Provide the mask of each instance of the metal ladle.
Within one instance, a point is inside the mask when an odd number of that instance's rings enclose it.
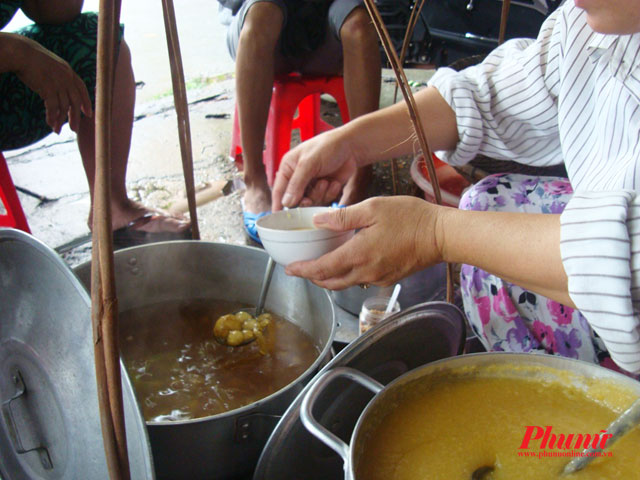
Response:
[[[640,424],[640,399],[638,399],[625,411],[612,422],[606,429],[606,434],[612,435],[606,443],[608,447],[630,430]],[[562,475],[568,475],[584,468],[595,458],[594,452],[602,451],[602,448],[588,448],[583,451],[581,456],[573,458],[565,467],[562,472]]]
[[[262,284],[258,300],[255,309],[244,309],[234,312],[232,315],[242,312],[246,312],[250,314],[255,318],[262,314],[266,298],[273,274],[275,265],[275,262],[272,257],[269,257],[262,283]],[[262,337],[261,332],[257,332],[253,337],[236,344],[231,345],[227,340],[226,336],[220,336],[216,335],[214,325],[214,335],[216,340],[220,343],[229,346],[239,347]],[[223,316],[216,321],[216,325],[220,322]],[[263,349],[261,343],[261,353]]]

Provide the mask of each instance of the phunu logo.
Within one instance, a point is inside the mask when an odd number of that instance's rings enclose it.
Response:
[[[539,449],[543,449],[547,448],[554,449],[573,449],[596,448],[603,449],[606,447],[606,443],[613,435],[606,433],[606,430],[602,430],[598,433],[594,434],[557,434],[552,433],[552,426],[526,426],[526,430],[521,444],[519,449],[529,449],[533,440],[540,440]]]

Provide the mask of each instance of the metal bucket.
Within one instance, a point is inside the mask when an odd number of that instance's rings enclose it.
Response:
[[[440,301],[446,299],[446,263],[441,263],[405,277],[399,281],[402,287],[398,300],[402,310],[418,304],[433,301]],[[357,316],[360,312],[365,299],[375,296],[390,296],[394,286],[386,287],[369,286],[366,290],[359,286],[354,286],[343,290],[331,291],[330,294],[333,301],[348,312]]]
[[[297,380],[271,395],[244,407],[224,413],[199,419],[168,422],[147,422],[157,479],[219,480],[241,477],[252,472],[265,443],[282,414],[310,379],[328,359],[335,331],[334,309],[328,293],[307,281],[286,275],[282,267],[276,266],[266,301],[265,308],[292,321],[313,338],[320,351],[319,357]],[[119,312],[165,301],[195,299],[219,299],[254,304],[258,296],[268,256],[262,249],[200,241],[182,241],[150,244],[114,252]],[[76,268],[76,273],[86,286],[90,281],[90,264],[84,264]]]
[[[391,409],[401,408],[406,394],[429,385],[436,373],[439,378],[450,375],[483,375],[483,372],[494,372],[487,375],[495,375],[496,369],[500,368],[501,375],[538,380],[542,382],[550,381],[573,386],[578,389],[585,389],[596,380],[611,390],[618,389],[640,397],[640,383],[624,375],[587,362],[555,356],[499,352],[501,353],[479,353],[441,360],[418,368],[403,375],[386,386],[356,369],[343,367],[327,370],[309,385],[302,401],[300,412],[301,421],[308,430],[325,444],[339,454],[344,463],[344,480],[358,480],[357,472],[365,443],[373,428]],[[347,379],[376,394],[363,410],[351,435],[350,444],[346,443],[318,421],[314,415],[314,407],[331,383],[338,381],[343,382]],[[459,405],[451,405],[452,411],[463,406]]]

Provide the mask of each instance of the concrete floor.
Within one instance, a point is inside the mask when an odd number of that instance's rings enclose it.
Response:
[[[171,82],[160,3],[153,0],[123,2],[122,21],[125,25],[125,37],[131,49],[136,80],[141,83],[137,92],[136,113],[127,179],[130,196],[152,207],[167,208],[184,197],[184,186],[175,112],[171,92]],[[210,0],[191,0],[176,3],[176,14],[188,92],[196,188],[201,188],[217,180],[229,180],[239,175],[235,165],[228,160],[235,96],[232,62],[226,50],[225,29],[217,20],[217,2]],[[19,195],[34,236],[52,248],[56,249],[72,267],[90,259],[90,234],[86,221],[89,208],[88,187],[75,141],[75,134],[65,127],[60,135],[52,135],[24,149],[4,152],[15,184],[20,188]],[[241,192],[235,192],[197,209],[202,240],[242,244],[251,243],[243,232],[240,202]],[[380,101],[383,106],[391,103],[393,94],[392,72],[385,70],[383,74],[383,94]],[[431,71],[409,70],[406,75],[420,86],[431,75]],[[85,0],[85,10],[97,9],[98,0]],[[16,18],[9,28],[22,26],[27,20]],[[407,185],[407,191],[412,190],[414,185]],[[403,168],[410,163],[404,160]]]

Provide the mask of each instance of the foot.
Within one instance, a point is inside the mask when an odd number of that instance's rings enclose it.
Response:
[[[134,229],[144,232],[155,233],[182,233],[187,231],[191,228],[191,224],[189,220],[183,217],[177,217],[159,209],[151,209],[131,200],[127,200],[124,204],[112,205],[112,228],[114,231],[127,226],[135,222]],[[154,215],[142,222],[137,223],[135,221],[150,214]],[[92,214],[89,217],[89,228],[92,229]]]
[[[373,179],[373,169],[370,165],[357,170],[355,175],[350,178],[343,188],[343,192],[339,204],[342,205],[352,205],[360,202],[369,197],[370,186]]]
[[[247,186],[243,199],[243,210],[250,213],[257,214],[271,210],[271,192],[268,185],[262,185],[260,186]]]

